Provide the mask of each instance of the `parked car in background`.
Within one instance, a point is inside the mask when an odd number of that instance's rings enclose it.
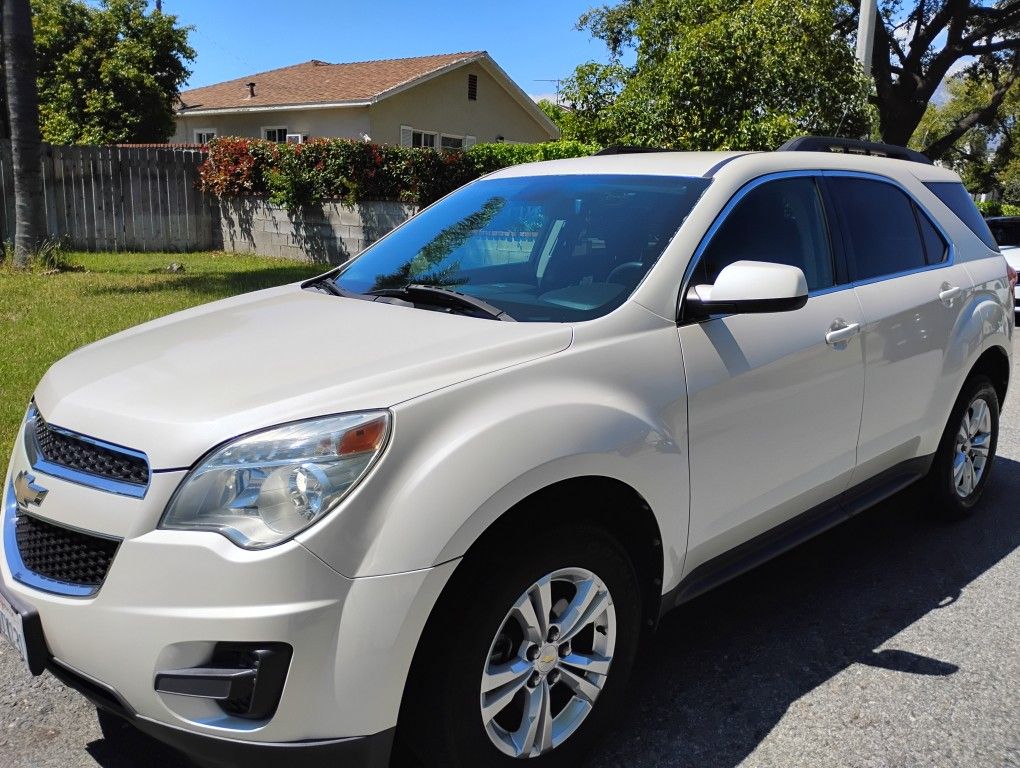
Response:
[[[47,670],[97,704],[104,732],[115,738],[122,720],[213,765],[386,765],[395,738],[429,767],[575,766],[615,721],[643,640],[663,613],[918,481],[932,513],[952,520],[973,514],[989,481],[1012,364],[1015,280],[958,176],[906,150],[838,139],[810,139],[771,153],[616,153],[508,168],[469,184],[422,212],[340,268],[312,280],[228,299],[150,322],[76,351],[48,370],[27,409],[6,477],[0,583],[0,628],[36,675]]]
[[[1013,217],[991,217],[986,219],[990,229],[1001,251],[1012,269],[1020,272],[1020,217]],[[1020,288],[1016,288],[1015,293],[1015,303],[1016,311],[1020,312]]]

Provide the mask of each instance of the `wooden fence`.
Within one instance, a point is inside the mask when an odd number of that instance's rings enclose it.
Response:
[[[220,248],[222,241],[217,200],[195,188],[203,153],[194,149],[160,148],[133,148],[110,146],[53,146],[44,144],[42,163],[47,227],[51,238],[60,239],[71,249],[94,251],[186,251]],[[4,141],[0,149],[0,240],[14,240],[14,197],[10,145]]]

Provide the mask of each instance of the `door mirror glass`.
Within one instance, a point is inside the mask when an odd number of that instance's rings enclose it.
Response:
[[[808,298],[808,286],[804,272],[798,267],[773,263],[741,260],[724,267],[713,285],[699,285],[690,289],[686,298],[684,316],[688,319],[704,318],[714,314],[767,313],[797,310],[804,306]]]

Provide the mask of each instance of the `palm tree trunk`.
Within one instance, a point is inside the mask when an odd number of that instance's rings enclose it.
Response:
[[[4,62],[12,151],[15,203],[15,223],[14,264],[23,267],[47,237],[41,167],[41,138],[39,124],[35,50],[31,16],[30,0],[3,0],[3,34]]]

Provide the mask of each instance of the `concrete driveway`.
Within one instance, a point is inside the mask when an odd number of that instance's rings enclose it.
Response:
[[[839,766],[843,768],[903,768],[917,766],[1020,767],[1020,393],[1020,371],[1014,371],[1014,391],[1003,416],[998,458],[983,508],[973,519],[953,526],[929,522],[909,491],[671,614],[665,619],[634,687],[630,712],[607,737],[590,765],[596,768],[718,768],[774,766]],[[10,648],[0,647],[0,765],[15,768],[82,766],[169,768],[191,763],[159,745],[138,738],[122,748],[102,740],[91,706],[48,676],[29,679]]]

